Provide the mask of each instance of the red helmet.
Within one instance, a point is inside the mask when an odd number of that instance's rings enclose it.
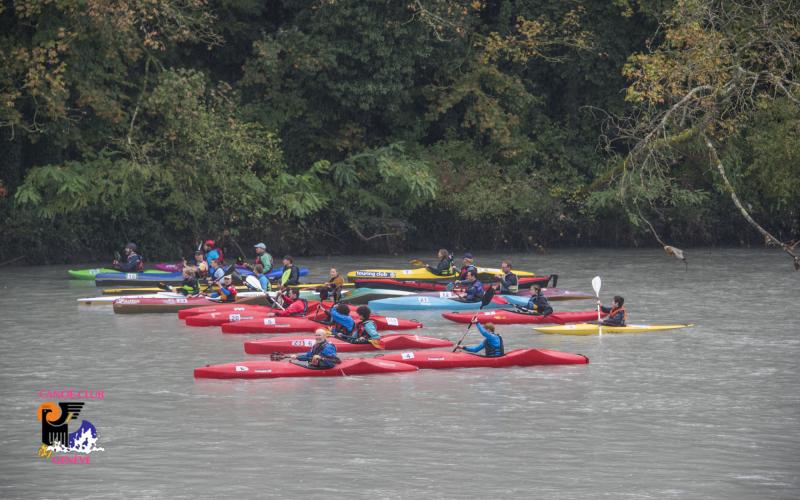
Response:
[[[215,245],[215,241],[213,240],[206,240],[203,244],[209,246],[213,248]]]

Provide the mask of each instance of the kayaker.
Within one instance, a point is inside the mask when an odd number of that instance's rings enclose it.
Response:
[[[209,272],[209,265],[206,261],[204,252],[202,250],[198,250],[194,253],[195,265],[197,269],[197,274],[199,278],[204,278],[208,276]]]
[[[326,330],[320,328],[315,331],[315,343],[310,350],[303,354],[297,355],[291,355],[290,362],[299,366],[311,369],[327,369],[332,368],[341,361],[337,356],[335,345],[327,341],[327,334]]]
[[[285,317],[294,316],[304,316],[307,314],[309,305],[307,300],[299,297],[299,290],[295,288],[291,288],[282,296],[284,309],[275,311],[275,316]]]
[[[316,290],[320,296],[320,300],[327,300],[329,296],[332,297],[334,302],[338,302],[341,298],[341,290],[344,284],[344,279],[339,274],[336,268],[330,268],[330,276],[328,280],[324,285],[317,288]]]
[[[267,252],[265,243],[261,242],[254,245],[256,256],[254,264],[244,263],[243,267],[253,270],[259,263],[263,268],[263,273],[269,273],[273,268],[273,258],[270,253]]]
[[[510,261],[502,261],[501,266],[502,274],[498,275],[498,278],[500,282],[496,289],[501,294],[517,294],[519,289],[518,282],[518,278],[516,274],[511,271],[512,267]]]
[[[219,283],[225,276],[225,271],[221,264],[219,260],[212,260],[208,278],[210,282],[215,283]]]
[[[488,323],[484,326],[473,317],[472,323],[476,324],[478,330],[484,338],[482,342],[478,344],[467,346],[462,346],[458,348],[467,352],[475,354],[485,349],[485,357],[499,357],[504,355],[504,346],[502,337],[495,333],[495,327],[492,323]]]
[[[283,256],[283,271],[280,282],[282,289],[299,284],[299,279],[300,275],[299,270],[293,263],[293,259],[290,255]]]
[[[466,280],[464,280],[465,290],[460,295],[463,301],[468,302],[480,302],[485,292],[483,285],[477,278],[476,271],[472,270],[467,272]]]
[[[331,324],[331,332],[338,338],[345,338],[353,336],[355,329],[355,321],[350,315],[350,309],[348,305],[341,303],[327,310],[323,309],[329,317]]]
[[[144,267],[143,261],[137,252],[137,245],[131,242],[126,245],[123,251],[125,255],[125,262],[122,263],[115,259],[112,263],[112,267],[122,272],[130,273],[143,271]]]
[[[183,295],[191,295],[196,296],[200,294],[199,283],[196,273],[196,269],[192,266],[184,266],[182,272],[183,280],[181,285],[177,287],[170,287],[170,290],[175,293],[179,293]]]
[[[264,272],[264,267],[260,264],[256,264],[253,270],[256,277],[258,279],[261,286],[262,290],[266,292],[271,291],[271,284],[268,277]]]
[[[224,258],[221,250],[215,247],[215,241],[209,239],[204,242],[203,249],[205,253],[205,258],[207,264],[210,270],[212,266],[212,261],[217,260],[222,264],[224,262]]]
[[[604,307],[598,299],[597,304],[603,312],[608,313],[608,315],[602,322],[603,325],[608,326],[626,326],[628,315],[626,310],[624,307],[624,298],[620,296],[613,296],[611,307]]]
[[[464,254],[462,261],[463,264],[460,270],[459,275],[459,281],[463,281],[467,279],[467,273],[472,270],[477,277],[477,269],[474,265],[474,255],[469,252]]]
[[[436,267],[426,266],[427,270],[436,275],[443,276],[451,275],[454,273],[453,264],[453,258],[451,254],[445,249],[440,249],[437,255],[440,260]]]
[[[534,315],[546,316],[554,313],[553,309],[550,305],[548,300],[543,293],[540,285],[533,285],[531,288],[532,295],[527,304],[524,312]]]
[[[232,279],[231,275],[225,275],[219,283],[219,291],[211,294],[208,297],[212,299],[217,299],[221,302],[233,302],[236,300],[237,292],[236,288],[232,284]]]
[[[367,305],[360,305],[356,311],[359,317],[359,321],[356,325],[355,329],[352,334],[348,336],[342,335],[337,335],[337,338],[355,344],[365,344],[381,340],[374,321],[370,319],[371,311]]]

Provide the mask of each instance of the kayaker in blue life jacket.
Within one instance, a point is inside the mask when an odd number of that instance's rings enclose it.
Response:
[[[620,296],[614,296],[613,298],[611,307],[603,307],[600,301],[598,299],[597,304],[603,312],[608,313],[608,315],[602,322],[603,325],[608,326],[626,326],[628,315],[626,310],[624,307],[624,298]]]
[[[284,289],[294,285],[298,285],[300,276],[299,268],[294,265],[292,256],[287,255],[283,257],[283,271],[280,282],[281,288]]]
[[[512,267],[510,261],[505,260],[501,262],[502,274],[497,276],[500,282],[496,289],[501,294],[517,294],[519,290],[517,275],[511,270]]]
[[[225,271],[221,263],[217,260],[212,260],[208,278],[209,283],[219,283],[225,276]]]
[[[355,321],[350,315],[350,309],[348,305],[340,303],[326,311],[330,318],[331,326],[331,330],[334,336],[341,339],[352,337],[355,331]]]
[[[360,305],[356,311],[359,317],[359,321],[356,325],[352,334],[347,336],[343,335],[339,335],[336,337],[347,342],[357,344],[364,344],[381,340],[374,321],[370,319],[371,311],[367,305]]]
[[[219,284],[219,291],[211,293],[208,297],[212,299],[217,299],[222,302],[233,302],[236,300],[237,292],[236,288],[232,284],[232,279],[231,275],[225,275]]]
[[[446,276],[454,274],[453,263],[453,256],[445,249],[440,249],[437,255],[440,260],[436,267],[426,266],[427,270],[436,275],[441,276]]]
[[[467,274],[466,280],[464,281],[465,287],[464,291],[460,295],[461,299],[466,302],[480,302],[485,293],[482,283],[476,278],[476,271],[469,270]]]
[[[125,255],[125,262],[122,263],[115,259],[112,263],[112,267],[122,272],[130,273],[143,271],[144,265],[142,259],[138,254],[136,244],[131,242],[126,245],[123,251]]]
[[[342,361],[338,358],[335,345],[327,341],[327,334],[326,330],[320,328],[315,331],[315,343],[310,350],[303,354],[291,356],[290,362],[299,366],[311,369],[330,369]]]
[[[473,319],[472,323],[475,323],[478,330],[484,338],[482,342],[478,344],[467,346],[462,346],[458,348],[467,352],[475,354],[485,349],[485,357],[499,357],[504,355],[504,346],[502,337],[495,333],[495,326],[491,323],[487,323],[484,328],[477,320]]]
[[[554,313],[553,309],[550,305],[548,299],[546,298],[541,290],[541,286],[537,285],[533,285],[531,288],[532,294],[527,304],[524,312],[534,315],[546,316]]]
[[[260,264],[255,264],[253,271],[261,286],[262,290],[266,292],[271,291],[271,284],[268,277],[264,272],[264,267]]]
[[[211,269],[213,260],[218,260],[220,264],[224,264],[224,258],[222,253],[220,249],[215,248],[215,241],[209,239],[204,242],[203,249],[205,253],[205,258],[209,269]]]

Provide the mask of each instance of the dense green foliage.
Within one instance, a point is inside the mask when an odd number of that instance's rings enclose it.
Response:
[[[22,255],[49,261],[100,259],[129,240],[138,242],[150,259],[175,259],[206,237],[221,239],[230,254],[264,239],[275,252],[315,253],[450,248],[537,248],[541,246],[596,244],[633,245],[652,243],[619,187],[620,157],[600,147],[606,113],[625,114],[631,107],[623,66],[657,40],[656,27],[672,2],[653,0],[546,0],[528,1],[428,0],[392,2],[381,0],[149,0],[8,0],[0,4],[0,228],[0,260]],[[725,142],[723,153],[740,196],[751,204],[753,214],[787,240],[800,234],[800,116],[797,105],[785,99],[762,102],[762,109]],[[637,199],[647,200],[647,214],[663,236],[678,244],[749,243],[757,234],[744,228],[700,149],[687,138],[680,161],[668,176],[638,185]]]

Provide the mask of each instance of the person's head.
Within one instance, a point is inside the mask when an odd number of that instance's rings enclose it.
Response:
[[[531,287],[532,293],[533,295],[537,295],[541,293],[541,286],[537,284],[536,284]]]
[[[192,266],[184,266],[182,272],[183,270],[183,276],[186,278],[190,278],[195,276],[196,269]]]
[[[286,266],[284,267],[293,265],[293,259],[291,256],[287,255],[283,257],[283,265]]]
[[[336,268],[331,268],[330,271],[330,276],[331,278],[335,278],[338,276],[338,272]]]
[[[297,299],[298,298],[300,293],[298,288],[288,288],[287,293],[288,297],[293,301]]]
[[[511,261],[505,260],[501,262],[501,270],[505,273],[507,273],[511,271],[512,266],[510,262]]]
[[[266,250],[266,246],[264,242],[254,245],[254,246],[256,254],[259,255],[263,254]]]
[[[254,272],[257,274],[263,274],[264,270],[264,268],[262,264],[259,263],[254,266]]]
[[[348,305],[346,304],[341,303],[336,305],[335,310],[340,314],[345,315],[349,315],[350,313],[350,309]]]
[[[485,328],[485,329],[493,333],[495,333],[495,325],[492,323],[487,323],[482,326]]]
[[[137,251],[137,246],[135,243],[129,242],[124,248],[124,252],[127,256],[128,255]]]
[[[230,275],[225,275],[222,280],[223,285],[228,286],[230,286],[232,282],[232,276]]]
[[[357,308],[357,313],[362,320],[363,321],[369,319],[371,315],[371,311],[368,306],[364,305],[362,305]]]
[[[477,279],[476,275],[474,271],[471,270],[467,272],[466,279],[469,281],[474,281]]]
[[[474,257],[472,253],[468,252],[464,254],[463,259],[464,264],[469,265],[470,265],[474,262]]]
[[[204,261],[205,256],[203,251],[202,251],[199,250],[194,253],[195,262],[200,262]]]
[[[315,342],[318,343],[322,343],[326,341],[328,334],[326,330],[322,328],[319,328],[315,330]]]
[[[215,245],[215,241],[213,240],[206,240],[203,245],[204,250],[207,251],[208,251],[214,248]]]
[[[437,254],[439,259],[444,259],[448,257],[449,257],[449,251],[443,248],[438,250],[438,254]]]
[[[214,269],[217,269],[219,266],[220,268],[220,261],[217,259],[213,259],[212,261],[211,259],[211,264]]]
[[[622,296],[618,296],[618,295],[613,297],[613,305],[614,303],[616,307],[622,307],[624,304],[624,299]]]

